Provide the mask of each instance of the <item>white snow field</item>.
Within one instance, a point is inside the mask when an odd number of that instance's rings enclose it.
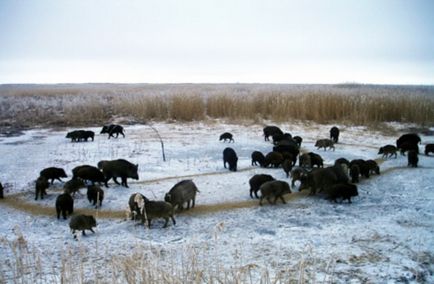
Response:
[[[379,147],[395,143],[398,136],[386,136],[362,127],[340,126],[341,135],[335,151],[318,150],[313,146],[317,139],[328,138],[330,125],[302,124],[278,124],[284,131],[303,137],[302,152],[312,151],[321,155],[327,165],[332,165],[335,159],[342,157],[349,159],[375,159],[380,163],[381,173],[362,180],[358,185],[359,196],[352,198],[353,203],[335,203],[325,199],[323,195],[309,196],[307,192],[298,192],[298,182],[287,197],[287,204],[259,205],[259,200],[250,198],[248,181],[254,174],[267,173],[278,179],[290,182],[281,168],[276,169],[251,166],[251,153],[256,150],[266,153],[272,150],[272,143],[264,141],[262,134],[263,124],[239,125],[210,122],[206,123],[153,123],[163,139],[167,161],[163,163],[160,143],[154,131],[147,125],[125,126],[126,138],[108,139],[106,135],[99,134],[100,128],[88,128],[96,132],[95,142],[72,143],[65,136],[71,129],[33,129],[15,137],[0,137],[0,181],[5,187],[5,199],[0,201],[0,283],[147,283],[266,283],[270,282],[289,283],[434,283],[434,158],[423,154],[425,144],[434,142],[434,137],[422,135],[418,168],[407,167],[407,158],[398,154],[397,158],[383,159],[377,153]],[[128,179],[129,189],[109,181],[102,207],[97,210],[87,201],[85,188],[74,198],[74,214],[91,212],[97,219],[96,231],[74,240],[69,228],[69,220],[57,219],[54,207],[55,198],[62,192],[63,182],[55,181],[44,200],[34,200],[34,182],[43,168],[54,166],[64,168],[70,178],[72,168],[84,164],[96,165],[98,161],[122,158],[139,165],[139,180]],[[153,220],[151,229],[127,219],[124,214],[131,193],[140,192],[150,199],[161,200],[173,185],[184,179],[192,179],[199,189],[194,209],[175,215],[176,223],[162,229],[165,220]],[[233,147],[239,158],[237,173],[223,168],[222,152],[225,147]],[[234,134],[235,143],[219,142],[219,135],[227,131]]]

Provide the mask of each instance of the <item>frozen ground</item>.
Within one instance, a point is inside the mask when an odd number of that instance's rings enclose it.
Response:
[[[320,153],[328,165],[341,156],[350,159],[378,159],[382,175],[362,180],[359,184],[359,196],[353,199],[353,204],[334,204],[320,196],[313,197],[297,193],[287,197],[288,204],[258,206],[258,201],[250,199],[248,181],[255,173],[267,173],[289,182],[282,169],[266,169],[250,166],[250,153],[256,149],[264,153],[271,151],[272,144],[263,140],[261,125],[240,126],[219,123],[165,124],[154,124],[164,139],[167,162],[162,162],[160,142],[154,132],[147,125],[126,126],[126,138],[109,139],[104,135],[97,134],[94,142],[72,143],[64,137],[68,129],[57,131],[36,128],[16,137],[0,137],[0,180],[6,187],[5,200],[0,201],[0,235],[2,242],[0,249],[0,281],[11,282],[15,279],[17,253],[11,246],[19,240],[22,232],[28,249],[40,258],[42,264],[36,279],[60,280],[63,259],[68,255],[79,255],[85,282],[90,282],[95,268],[99,271],[99,281],[112,282],[112,266],[107,265],[114,257],[129,256],[138,247],[158,251],[160,265],[171,267],[182,266],[193,252],[198,261],[197,266],[224,268],[247,267],[269,272],[272,277],[297,281],[301,277],[309,281],[346,283],[423,282],[434,283],[434,158],[420,155],[419,168],[408,168],[406,157],[383,160],[377,154],[378,148],[386,144],[394,144],[397,137],[384,136],[361,127],[341,127],[341,137],[335,151],[317,151],[314,145],[316,139],[327,138],[329,126],[293,124],[279,125],[284,130],[303,137],[302,150]],[[50,188],[46,199],[34,201],[34,182],[43,168],[51,166],[63,167],[70,176],[73,167],[83,164],[95,165],[99,160],[123,158],[139,165],[139,181],[129,180],[129,189],[110,183],[101,209],[97,211],[87,201],[84,188],[75,199],[76,212],[86,209],[93,211],[97,218],[98,226],[95,232],[74,242],[67,221],[55,218],[54,202],[64,183],[57,182]],[[127,206],[127,200],[132,193],[140,192],[151,199],[163,199],[165,193],[177,182],[185,178],[193,179],[200,191],[197,197],[197,207],[186,214],[176,215],[177,225],[162,229],[163,221],[154,221],[152,230],[146,229],[120,217]],[[233,173],[223,168],[222,151],[227,146],[233,147],[239,156],[238,172]],[[226,131],[234,133],[235,143],[218,142],[219,135]],[[422,144],[434,143],[434,137],[422,136]],[[100,129],[90,128],[98,134]]]

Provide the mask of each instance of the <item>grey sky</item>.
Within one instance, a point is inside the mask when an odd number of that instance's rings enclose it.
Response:
[[[0,0],[0,83],[119,82],[251,82],[274,83],[335,83],[346,82],[408,84],[434,84],[434,1],[368,0],[291,1],[265,0],[238,1],[234,0],[199,1],[187,0],[180,1],[86,0],[63,1],[57,0]]]

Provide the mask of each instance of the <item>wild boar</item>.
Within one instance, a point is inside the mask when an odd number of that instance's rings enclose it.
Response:
[[[87,215],[79,214],[81,215],[76,215],[71,218],[69,225],[73,235],[74,235],[74,239],[78,239],[75,233],[76,229],[78,231],[82,231],[82,235],[85,236],[85,230],[89,230],[93,233],[95,233],[93,229],[91,229],[97,226],[97,225],[95,217],[91,215]]]
[[[340,131],[338,127],[334,126],[330,129],[330,138],[334,143],[338,143]]]
[[[291,170],[291,177],[292,181],[291,182],[291,186],[294,187],[296,181],[300,181],[301,182],[302,177],[306,175],[307,175],[307,171],[304,169],[300,167],[296,167]]]
[[[416,151],[412,150],[411,149],[408,153],[408,166],[414,167],[418,167],[418,161],[419,161],[418,157],[418,153]]]
[[[419,148],[417,144],[409,142],[405,142],[399,145],[401,146],[399,147],[401,155],[405,156],[405,152],[412,151],[416,151],[414,152],[419,153]]]
[[[305,176],[302,176],[301,180],[301,184],[299,190],[300,191],[307,188],[311,189],[310,195],[315,195],[316,192],[320,192],[334,184],[341,183],[348,183],[348,177],[346,173],[345,173],[340,165],[335,165],[330,167],[324,168],[315,169],[310,172]]]
[[[307,153],[305,153],[299,156],[299,166],[303,168],[310,168],[312,167],[311,160],[311,156]]]
[[[2,184],[0,182],[0,199],[3,199],[4,197],[4,188]]]
[[[169,219],[170,217],[172,221],[174,226],[176,222],[174,218],[174,210],[173,206],[169,203],[164,201],[146,201],[145,199],[145,204],[144,209],[142,214],[143,222],[147,222],[149,228],[151,227],[151,223],[152,219],[159,218],[163,218],[165,221],[163,228],[167,227]]]
[[[183,203],[187,203],[187,211],[190,207],[190,202],[192,202],[191,208],[195,207],[195,203],[196,193],[199,191],[196,186],[192,180],[183,180],[174,185],[170,190],[165,196],[165,201],[171,203],[174,209],[178,208],[181,212],[184,208],[183,207]]]
[[[265,157],[264,167],[272,166],[276,168],[280,166],[283,161],[283,156],[281,153],[272,151],[274,152],[272,152],[268,153]]]
[[[227,132],[226,132],[222,134],[221,133],[219,140],[220,141],[226,142],[226,140],[229,140],[229,143],[232,142],[234,143],[233,135],[231,133]]]
[[[375,174],[379,175],[380,173],[380,169],[378,163],[376,161],[369,159],[371,160],[366,160],[366,163],[369,169],[370,174]]]
[[[97,183],[95,182],[102,183],[106,181],[105,177],[103,173],[97,168],[93,166],[87,165],[76,166],[72,171],[73,175],[73,179],[77,179],[78,178],[89,181],[93,184]]]
[[[345,164],[349,169],[350,165],[350,161],[349,161],[345,158],[339,158],[337,159],[336,159],[334,164],[336,165],[337,164]]]
[[[286,202],[284,198],[283,199],[283,195],[290,193],[291,193],[290,187],[288,183],[284,181],[276,180],[272,180],[274,181],[270,181],[263,183],[260,187],[261,195],[259,205],[262,206],[262,203],[263,199],[267,199],[267,201],[271,204],[276,204],[278,198],[280,198],[282,202],[282,203],[286,204]],[[275,198],[272,202],[271,198]]]
[[[250,190],[250,197],[253,198],[253,193],[257,199],[259,197],[257,193],[258,192],[261,185],[266,182],[274,180],[274,179],[271,175],[265,174],[256,174],[249,180]]]
[[[434,144],[426,144],[425,147],[425,152],[424,150],[425,155],[427,155],[428,157],[429,153],[434,153]]]
[[[265,156],[259,151],[253,151],[251,155],[252,163],[251,161],[252,166],[256,165],[256,166],[258,165],[262,167],[264,165],[265,161]]]
[[[139,193],[135,193],[130,196],[129,201],[129,205],[131,216],[131,220],[135,220],[140,219],[141,221],[145,203],[146,202],[150,201],[145,196]]]
[[[95,185],[91,185],[87,187],[87,197],[89,202],[94,204],[91,204],[96,207],[94,208],[98,208],[97,202],[99,202],[99,207],[103,206],[102,205],[102,202],[104,198],[104,191],[99,186]]]
[[[232,148],[228,147],[226,148],[225,148],[223,152],[223,156],[224,168],[228,168],[226,167],[226,163],[228,163],[229,169],[231,171],[237,171],[237,164],[238,158],[236,153]]]
[[[382,158],[388,158],[394,156],[397,158],[397,147],[396,147],[393,145],[391,145],[389,144],[379,148],[379,150],[378,154],[383,154]]]
[[[90,137],[94,142],[94,132],[92,131],[78,130],[74,130],[76,131],[69,132],[67,133],[66,138],[70,138],[71,140],[71,142],[76,142],[85,141],[87,142]]]
[[[302,137],[298,136],[294,136],[292,139],[296,142],[297,145],[300,149],[303,140]]]
[[[360,173],[360,175],[366,177],[364,178],[369,178],[370,176],[370,169],[368,165],[365,160],[361,159],[355,159],[350,162],[350,170],[353,165],[358,165]]]
[[[275,126],[267,126],[263,128],[263,133],[264,139],[265,141],[269,141],[269,136],[272,136],[276,134],[283,134],[283,132],[279,127]]]
[[[75,193],[79,191],[81,188],[85,188],[86,186],[83,180],[78,178],[77,178],[67,181],[64,185],[64,193],[67,193],[71,195],[71,196],[75,196]]]
[[[119,183],[116,178],[119,177],[121,178],[121,185],[128,188],[127,178],[132,178],[136,180],[140,179],[139,178],[138,173],[138,164],[133,164],[126,160],[122,159],[116,159],[118,160],[107,161],[103,166],[102,171],[106,178],[105,181],[105,186],[108,187],[107,182],[113,177],[114,182],[119,185]]]
[[[294,167],[297,161],[297,158],[300,152],[300,151],[297,145],[295,144],[290,144],[288,145],[278,145],[273,147],[273,152],[278,152],[284,155],[290,154],[292,158],[292,164]]]
[[[108,133],[108,140],[111,137],[119,138],[118,137],[120,133],[125,139],[124,129],[121,125],[111,124],[112,125],[104,126],[103,126],[101,131],[100,134],[103,134]],[[116,134],[116,137],[113,135]]]
[[[316,141],[315,146],[318,150],[322,148],[324,148],[324,151],[328,150],[327,149],[327,148],[335,150],[334,143],[332,140],[328,139],[320,139]]]
[[[359,196],[358,195],[358,193],[357,186],[353,184],[347,183],[341,183],[330,186],[327,190],[328,199],[337,203],[337,198],[342,198],[342,202],[347,199],[349,203],[353,203],[351,201],[351,197]]]
[[[352,184],[353,183],[357,183],[359,182],[360,170],[359,166],[357,164],[353,164],[350,169],[350,175]]]
[[[40,199],[43,199],[46,194],[46,190],[49,186],[49,182],[48,181],[45,177],[41,176],[36,180],[35,187],[35,200],[37,200],[39,195]]]
[[[311,167],[313,168],[315,166],[319,167],[323,167],[323,161],[322,157],[318,154],[311,152],[308,153],[308,154],[310,157]]]
[[[415,133],[406,133],[408,134],[404,134],[399,137],[396,142],[397,148],[400,149],[402,144],[406,143],[410,144],[414,144],[416,145],[421,143],[421,139],[420,136]]]
[[[286,144],[286,142],[293,143],[295,144],[295,142],[292,138],[292,135],[289,133],[285,133],[283,134],[276,134],[272,135],[273,144],[276,145]]]
[[[289,174],[292,169],[293,165],[292,167],[292,160],[288,159],[284,159],[284,161],[282,163],[282,167],[285,173],[287,178],[289,177]]]
[[[101,170],[102,170],[105,163],[109,161],[107,160],[102,160],[97,163],[97,168]]]
[[[56,179],[62,182],[63,181],[59,178],[66,178],[67,176],[64,170],[65,169],[54,167],[44,168],[40,173],[40,176],[42,176],[49,180],[51,179],[51,183],[52,185],[55,179]]]
[[[71,215],[73,213],[74,201],[70,194],[64,193],[59,195],[56,199],[55,205],[56,209],[57,216],[58,220],[60,217],[60,213],[62,213],[63,219],[67,219],[67,215]]]

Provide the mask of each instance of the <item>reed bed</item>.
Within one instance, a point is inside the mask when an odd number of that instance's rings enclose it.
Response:
[[[222,224],[217,224],[212,233],[212,240],[204,243],[169,245],[162,246],[154,243],[150,240],[140,240],[115,254],[105,249],[96,236],[91,239],[74,241],[65,243],[60,251],[53,254],[35,246],[28,241],[18,225],[14,228],[12,236],[8,238],[0,237],[0,242],[3,259],[0,263],[0,283],[150,283],[303,283],[314,282],[321,279],[329,283],[335,273],[331,264],[336,261],[332,258],[327,261],[319,261],[309,246],[302,252],[295,253],[291,259],[286,259],[281,263],[268,264],[245,263],[241,247],[233,251],[227,250],[227,259],[221,259],[219,255],[226,245],[219,241],[219,235],[224,228]]]
[[[12,125],[32,127],[36,125],[49,126],[95,126],[112,121],[119,116],[134,122],[161,121],[202,121],[208,119],[223,119],[229,121],[239,120],[259,122],[265,120],[283,122],[292,120],[311,121],[318,123],[327,123],[336,122],[360,125],[365,125],[392,122],[415,123],[421,125],[428,125],[434,123],[434,86],[387,86],[365,85],[302,85],[220,84],[212,85],[200,84],[158,85],[136,84],[127,85],[107,84],[86,84],[82,85],[46,85],[0,86],[0,125]]]

